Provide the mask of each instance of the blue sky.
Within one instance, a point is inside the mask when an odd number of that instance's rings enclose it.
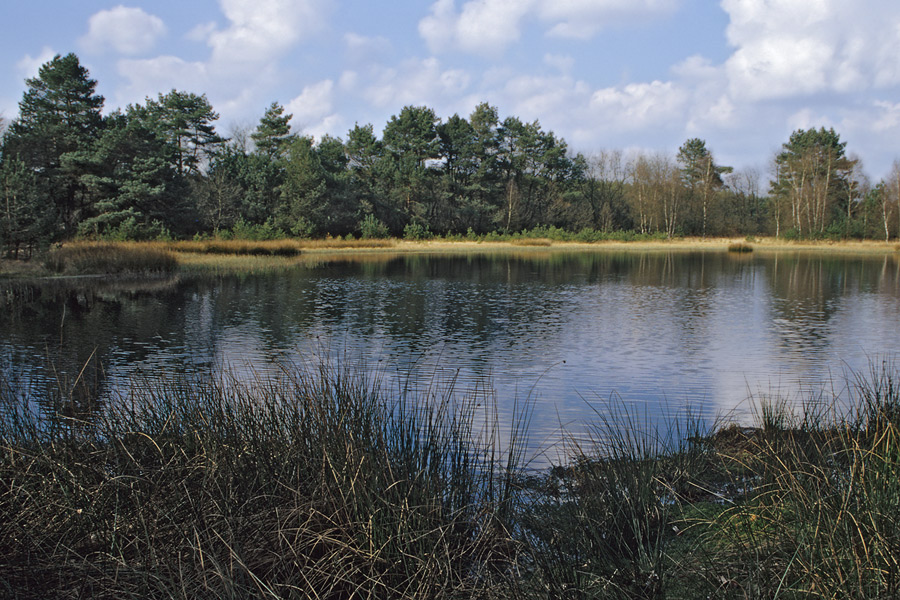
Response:
[[[7,5],[0,47],[0,115],[14,119],[28,77],[56,53],[75,52],[97,81],[108,111],[174,89],[206,94],[221,117],[217,127],[222,134],[255,126],[266,107],[275,100],[294,113],[294,130],[318,137],[326,133],[341,137],[356,123],[382,126],[406,104],[427,105],[445,118],[455,113],[465,116],[482,100],[498,107],[502,118],[511,115],[541,124],[566,139],[572,149],[589,155],[606,149],[674,152],[688,137],[703,137],[720,163],[765,172],[775,153],[795,128],[834,127],[874,180],[885,177],[900,153],[900,6],[896,0],[475,0],[396,0],[386,3],[357,0],[143,0],[121,4],[97,0],[33,0]]]

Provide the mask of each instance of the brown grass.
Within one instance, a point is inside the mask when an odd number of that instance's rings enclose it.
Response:
[[[551,246],[553,242],[549,239],[545,238],[520,238],[518,239],[514,239],[510,241],[510,244],[514,246],[531,246],[542,247]]]
[[[753,246],[747,243],[743,242],[730,243],[727,249],[730,253],[748,253],[753,252]]]

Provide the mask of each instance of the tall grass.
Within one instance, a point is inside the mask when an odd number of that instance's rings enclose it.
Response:
[[[45,267],[52,272],[70,275],[93,274],[131,274],[140,275],[171,272],[178,266],[173,254],[164,249],[147,244],[99,242],[78,242],[65,245],[48,253],[44,261]]]
[[[319,240],[295,239],[263,240],[246,240],[242,239],[226,240],[217,239],[193,241],[178,241],[159,243],[168,250],[176,252],[231,255],[274,256],[290,257],[299,255],[306,249],[349,249],[390,248],[397,244],[394,240],[376,239],[358,239],[328,238]]]
[[[682,517],[682,504],[690,501],[694,494],[693,480],[707,470],[705,451],[696,441],[707,433],[703,421],[688,413],[658,426],[651,425],[647,414],[641,415],[617,398],[613,398],[604,412],[596,411],[597,418],[587,439],[570,441],[570,452],[574,459],[568,466],[551,470],[538,484],[536,496],[525,511],[524,524],[537,567],[537,583],[550,591],[550,597],[583,598],[668,598],[682,583],[677,580],[692,569],[692,562],[677,534]]]
[[[0,594],[12,597],[223,598],[897,598],[900,592],[900,377],[893,365],[886,363],[849,378],[844,395],[812,394],[799,407],[778,399],[759,402],[754,424],[708,424],[690,414],[653,420],[617,398],[597,413],[588,436],[569,441],[570,461],[540,473],[523,469],[523,420],[506,439],[481,395],[455,393],[452,381],[419,394],[388,390],[366,370],[344,365],[286,366],[280,374],[238,380],[234,375],[141,380],[103,407],[84,401],[96,392],[77,389],[89,377],[63,383],[40,411],[18,386],[0,380]]]
[[[428,598],[482,595],[509,588],[508,578],[519,551],[509,521],[515,497],[511,483],[516,464],[498,464],[502,452],[493,426],[481,430],[476,398],[387,399],[378,381],[338,367],[324,366],[312,369],[286,369],[279,377],[260,377],[247,384],[230,377],[142,382],[88,421],[67,418],[53,412],[34,412],[7,388],[3,418],[0,505],[0,589],[17,597],[204,598]]]

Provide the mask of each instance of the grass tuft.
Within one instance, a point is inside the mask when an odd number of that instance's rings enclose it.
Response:
[[[728,252],[737,253],[748,253],[753,252],[753,247],[751,244],[743,242],[735,242],[728,245]]]

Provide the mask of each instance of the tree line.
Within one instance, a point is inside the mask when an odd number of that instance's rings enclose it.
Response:
[[[292,132],[284,107],[272,102],[254,129],[225,138],[214,129],[219,116],[204,95],[175,90],[103,115],[104,98],[96,93],[96,83],[74,53],[44,63],[36,78],[27,79],[18,117],[8,124],[0,148],[0,246],[13,256],[56,241],[75,238],[144,239],[206,235],[237,235],[249,237],[382,236],[474,235],[554,228],[571,232],[709,236],[766,235],[801,238],[841,237],[890,239],[900,237],[900,163],[896,163],[889,177],[872,186],[834,129],[796,130],[772,161],[771,181],[753,169],[740,171],[718,164],[703,139],[687,139],[675,155],[605,151],[588,156],[570,151],[565,141],[539,124],[510,116],[501,119],[498,108],[482,102],[468,117],[442,118],[426,106],[406,106],[386,123],[379,139],[373,124],[355,125],[343,139],[326,135],[318,140]]]

